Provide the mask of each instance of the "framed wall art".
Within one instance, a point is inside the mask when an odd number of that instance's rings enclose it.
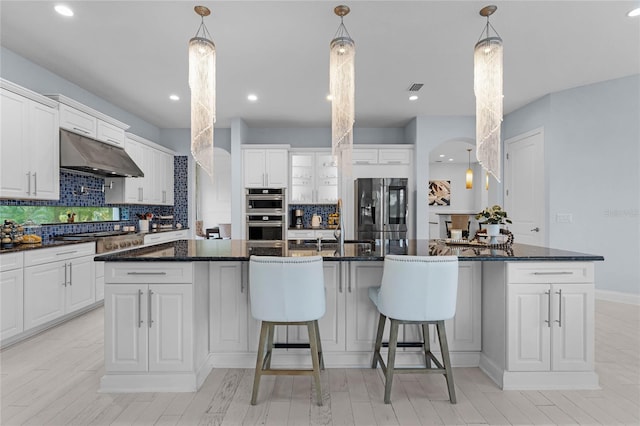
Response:
[[[451,181],[447,180],[429,180],[429,193],[428,197],[429,205],[444,206],[450,206],[450,195]]]

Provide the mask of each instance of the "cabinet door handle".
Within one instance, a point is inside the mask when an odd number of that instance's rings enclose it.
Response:
[[[241,265],[240,273],[241,271],[241,286],[240,289],[242,294],[244,291],[244,265],[241,264],[240,267]]]
[[[151,290],[149,290],[148,295],[148,324],[149,328],[151,328],[153,323],[152,316],[152,299],[153,291]]]
[[[341,293],[343,292],[342,285],[342,263],[344,262],[339,262],[339,272],[338,283],[338,287],[339,293]]]
[[[140,187],[138,189],[138,201],[142,202],[143,200],[143,189],[144,188]]]
[[[348,284],[348,292],[350,293],[352,292],[351,279],[351,263],[350,261],[347,265],[347,270],[348,278],[347,276]]]
[[[73,127],[73,131],[74,130],[81,132],[85,134],[89,134],[90,132],[83,129],[77,127]]]
[[[143,293],[143,291],[139,289],[138,292],[138,325],[139,329],[141,327],[143,323],[141,313],[141,301]]]
[[[164,272],[141,272],[133,271],[131,272],[127,272],[127,275],[165,275],[168,273]]]
[[[571,275],[574,273],[570,271],[557,271],[555,272],[533,272],[533,275]]]
[[[72,284],[72,264],[73,263],[69,262],[69,280],[68,282],[70,287]]]
[[[558,322],[559,327],[562,327],[562,290],[560,289],[555,293],[559,295],[558,300],[558,304],[559,310],[558,319],[554,321],[557,322]]]
[[[29,172],[26,174],[28,179],[28,183],[27,194],[30,195],[31,195],[31,172]]]
[[[77,250],[71,250],[73,251],[69,251],[56,253],[56,256],[71,254],[73,254],[77,252]]]
[[[64,267],[64,280],[63,284],[66,288],[67,284],[67,265],[65,262]]]
[[[33,194],[34,196],[37,195],[37,173],[35,172],[33,173],[34,185],[34,189]]]
[[[544,295],[545,294],[548,295],[548,319],[546,320],[545,321],[550,329],[551,325],[551,293],[549,289],[549,291],[545,291]]]

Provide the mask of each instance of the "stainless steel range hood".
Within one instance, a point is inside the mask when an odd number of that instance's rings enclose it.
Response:
[[[113,177],[143,177],[144,173],[129,156],[124,149],[104,143],[91,138],[60,129],[60,167],[64,169],[70,169],[90,173],[95,175]]]

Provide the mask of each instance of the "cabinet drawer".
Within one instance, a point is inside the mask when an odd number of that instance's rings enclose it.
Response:
[[[314,231],[312,230],[289,230],[287,233],[287,238],[290,239],[313,239],[314,237]]]
[[[52,262],[77,258],[83,256],[95,254],[95,243],[91,242],[90,243],[76,244],[70,244],[58,247],[42,249],[32,250],[24,253],[24,267]]]
[[[17,252],[15,253],[8,253],[0,255],[0,271],[5,271],[22,268],[23,266],[23,252]]]
[[[593,263],[583,262],[517,262],[517,263],[507,263],[507,280],[509,284],[546,283],[590,283],[594,281],[594,268]]]
[[[144,245],[158,244],[171,241],[187,238],[188,234],[188,230],[180,230],[182,231],[165,232],[154,234],[144,235]]]
[[[192,283],[193,271],[192,263],[166,262],[140,262],[132,263],[127,262],[123,263],[107,263],[105,266],[105,284],[118,283],[151,283],[155,284],[170,283]]]
[[[378,164],[378,149],[354,149],[352,153],[352,160],[353,164]]]
[[[380,149],[378,155],[378,160],[379,164],[402,164],[406,165],[410,164],[411,156],[411,150],[405,149]]]
[[[108,144],[124,148],[125,132],[124,130],[101,120],[98,120],[97,125],[97,139]]]
[[[324,239],[335,239],[334,232],[334,230],[316,230],[315,233],[315,237],[317,238],[321,237]]]

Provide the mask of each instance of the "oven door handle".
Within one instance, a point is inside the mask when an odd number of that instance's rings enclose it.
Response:
[[[247,222],[247,225],[251,227],[281,227],[283,226],[283,222],[279,221],[275,222],[276,221],[263,221],[257,222],[253,221],[251,222]]]

